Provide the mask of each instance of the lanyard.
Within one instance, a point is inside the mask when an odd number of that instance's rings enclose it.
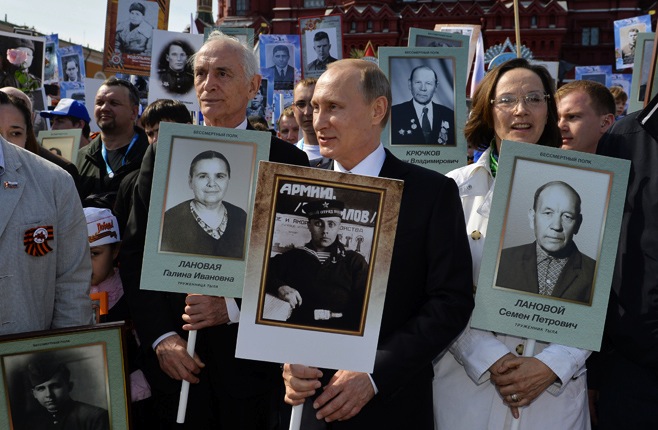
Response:
[[[107,173],[110,178],[113,178],[115,173],[112,169],[109,163],[107,155],[107,150],[104,144],[101,141],[102,145],[102,157],[105,163]],[[126,151],[123,156],[122,161],[122,166],[126,165],[126,157],[129,152],[137,140],[138,138],[138,134],[135,134],[132,139]]]

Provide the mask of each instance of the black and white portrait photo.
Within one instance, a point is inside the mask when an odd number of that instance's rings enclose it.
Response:
[[[166,201],[161,232],[160,251],[222,258],[245,259],[246,226],[249,191],[251,185],[252,161],[253,155],[251,147],[237,144],[178,139],[174,140],[168,177]]]
[[[80,64],[80,58],[76,55],[70,55],[62,57],[62,65],[63,71],[64,81],[71,82],[81,82],[82,78]]]
[[[268,75],[272,77],[275,90],[292,90],[293,88],[295,77],[295,72],[293,56],[294,52],[294,46],[280,43],[282,44],[272,44],[271,49],[268,49],[269,56],[268,65]]]
[[[497,270],[496,287],[515,290],[589,305],[591,301],[605,213],[609,176],[603,173],[550,165],[523,160],[518,160],[506,215],[505,236]]]
[[[4,356],[1,361],[5,370],[5,385],[11,413],[12,428],[16,430],[29,430],[50,428],[110,430],[109,413],[109,391],[105,358],[104,343],[99,343],[86,346]]]
[[[326,70],[328,64],[337,60],[337,49],[341,48],[336,43],[336,28],[327,28],[314,31],[307,31],[304,33],[306,50],[305,53],[305,73],[313,76],[317,76]]]
[[[194,52],[194,48],[184,40],[176,39],[168,43],[160,53],[158,61],[158,78],[162,87],[167,93],[180,95],[186,94],[192,90],[194,82],[194,78],[191,63],[188,61]]]
[[[369,263],[372,259],[373,245],[380,196],[375,193],[316,184],[283,181],[278,184],[276,203],[276,218],[267,270],[265,290],[268,296],[273,297],[287,309],[287,314],[280,318],[263,313],[264,319],[283,319],[287,325],[324,330],[336,330],[357,334],[361,332],[365,316],[364,309],[369,282]]]
[[[391,145],[438,145],[454,146],[456,142],[455,115],[455,63],[453,58],[392,58],[390,61],[392,97],[391,128]]]
[[[157,2],[137,0],[120,0],[118,8],[117,23],[115,37],[115,54],[128,54],[146,56],[151,56],[152,40],[153,29],[157,28],[158,6]]]
[[[445,37],[420,35],[416,36],[415,47],[459,47],[463,46],[462,40],[458,39],[452,39]]]

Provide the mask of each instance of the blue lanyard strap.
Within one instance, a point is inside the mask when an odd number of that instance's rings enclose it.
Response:
[[[114,176],[114,172],[109,163],[107,155],[107,150],[103,142],[101,142],[102,146],[102,157],[105,163],[108,176],[111,178]],[[135,133],[126,151],[123,156],[122,161],[122,166],[126,165],[126,157],[129,152],[137,140],[139,134]]]

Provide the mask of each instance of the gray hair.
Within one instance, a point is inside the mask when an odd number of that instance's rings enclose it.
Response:
[[[202,47],[210,43],[219,42],[230,45],[240,53],[241,61],[245,79],[249,82],[259,71],[259,64],[258,60],[252,51],[244,45],[236,38],[226,34],[218,30],[213,30],[209,35]],[[190,57],[189,61],[193,68],[199,50],[195,54]]]

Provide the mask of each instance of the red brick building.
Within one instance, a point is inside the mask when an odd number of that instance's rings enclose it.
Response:
[[[348,58],[353,49],[363,50],[369,41],[377,48],[381,46],[405,46],[410,27],[433,29],[436,24],[481,24],[485,50],[508,39],[515,44],[513,0],[468,0],[434,1],[394,0],[370,1],[346,0],[217,0],[216,25],[253,28],[256,33],[294,34],[299,32],[298,19],[304,17],[338,14],[342,15],[343,39],[343,56]],[[613,21],[651,13],[656,6],[656,1],[638,0],[520,0],[519,7],[521,43],[529,49],[536,60],[559,61],[572,65],[614,65],[614,28]],[[211,0],[197,0],[207,9]]]

